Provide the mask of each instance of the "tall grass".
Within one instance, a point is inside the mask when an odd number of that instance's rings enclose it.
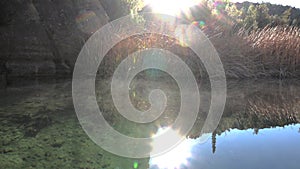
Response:
[[[300,28],[294,27],[281,27],[283,26],[271,27],[268,26],[261,30],[252,31],[249,35],[244,35],[243,37],[249,44],[253,49],[260,52],[260,60],[268,70],[277,70],[275,75],[282,77],[296,76],[299,70],[300,58]]]
[[[218,52],[223,64],[227,78],[233,78],[237,79],[271,77],[281,78],[296,77],[300,77],[300,28],[292,27],[270,27],[268,26],[263,29],[253,31],[249,33],[242,29],[236,32],[231,29],[217,29],[220,27],[216,26],[215,30],[203,30],[206,34]],[[181,57],[184,61],[188,63],[192,70],[205,69],[195,55],[191,50],[174,39],[169,37],[156,34],[147,34],[143,35],[134,36],[122,41],[113,48],[108,54],[108,59],[106,59],[105,70],[101,70],[102,73],[111,74],[119,63],[130,54],[135,51],[154,47],[168,50]],[[202,77],[208,75],[205,73],[200,73]]]
[[[255,78],[258,76],[265,75],[260,67],[262,67],[256,58],[259,54],[258,52],[252,49],[242,37],[236,35],[232,35],[224,33],[218,36],[209,36],[210,40],[218,52],[223,64],[227,78],[241,79],[250,78]]]
[[[232,30],[224,30],[221,32],[214,35],[207,34],[209,35],[211,41],[217,50],[221,58],[228,78],[250,78],[273,77],[279,78],[298,77],[300,76],[300,28],[292,27],[281,27],[283,26],[271,27],[268,26],[263,29],[248,32],[244,29],[239,29],[236,33],[232,33]]]

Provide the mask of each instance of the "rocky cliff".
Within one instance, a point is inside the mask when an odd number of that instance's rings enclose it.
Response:
[[[93,33],[111,20],[106,11],[111,8],[112,3],[106,0],[2,0],[0,3],[0,71],[1,82],[7,76],[36,76],[65,75],[71,73],[78,54],[86,39]],[[105,4],[105,10],[102,4]]]

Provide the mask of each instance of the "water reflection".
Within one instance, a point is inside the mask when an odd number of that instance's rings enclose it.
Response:
[[[264,169],[271,168],[283,168],[296,169],[300,167],[297,158],[300,154],[300,133],[299,135],[300,119],[299,109],[300,101],[300,89],[298,83],[285,83],[270,81],[260,83],[248,81],[246,82],[229,82],[228,101],[225,111],[217,129],[213,132],[209,133],[210,137],[209,141],[204,143],[201,139],[201,127],[205,118],[205,114],[199,114],[199,117],[190,135],[179,146],[163,155],[150,158],[149,166],[153,169],[177,169],[186,168],[190,169],[209,168],[213,169],[220,168],[240,169],[241,168],[260,168]],[[201,94],[206,96],[201,98],[207,103],[208,94],[204,88]],[[200,113],[206,109],[205,105],[201,107]]]
[[[163,168],[180,168],[197,169],[201,168],[212,169],[226,168],[233,169],[251,169],[255,168],[266,169],[280,169],[284,168],[293,169],[299,169],[300,145],[300,81],[281,82],[275,81],[228,81],[228,95],[226,108],[218,127],[213,133],[209,133],[209,141],[203,142],[201,135],[201,130],[209,105],[210,94],[209,84],[201,84],[201,106],[196,123],[188,136],[179,146],[163,155],[152,157],[148,159],[131,159],[119,157],[106,152],[91,141],[86,135],[79,124],[73,108],[70,81],[63,81],[52,82],[33,81],[24,83],[13,83],[4,90],[0,90],[0,131],[1,135],[0,148],[0,168],[118,168],[137,168],[141,169],[148,168],[154,169]],[[148,137],[152,133],[160,134],[166,130],[165,126],[169,126],[173,123],[179,109],[178,103],[180,99],[177,92],[178,88],[175,82],[159,79],[151,83],[144,81],[134,81],[130,92],[135,92],[135,97],[130,98],[134,105],[142,110],[149,104],[146,98],[150,89],[158,86],[167,93],[168,101],[166,111],[160,119],[152,124],[139,125],[124,121],[124,118],[117,113],[112,103],[110,93],[109,81],[97,81],[96,84],[99,108],[105,113],[105,118],[116,130],[133,137]],[[157,147],[154,142],[152,148]]]
[[[191,167],[191,165],[190,160],[194,158],[192,153],[193,149],[196,145],[204,143],[206,141],[207,135],[212,135],[210,134],[206,134],[196,139],[191,139],[189,138],[185,139],[177,145],[172,149],[161,154],[161,155],[157,156],[153,156],[151,155],[149,162],[150,169],[172,169],[187,168]],[[157,133],[153,136],[160,136],[158,135],[163,134],[168,130],[172,130],[171,128],[167,127],[165,128],[159,128]],[[175,139],[182,138],[182,134],[181,136],[178,131],[173,130],[174,136],[178,138],[169,138],[171,139]],[[152,146],[154,153],[156,148],[161,147],[161,143],[154,143],[156,142],[152,143]]]
[[[300,134],[296,132],[300,125],[291,125],[283,127],[279,127],[266,129],[262,129],[258,135],[253,134],[254,129],[243,130],[233,129],[229,132],[225,132],[218,136],[217,137],[217,147],[218,149],[215,154],[210,151],[211,147],[209,143],[198,145],[193,148],[193,157],[196,157],[190,161],[192,165],[190,168],[205,168],[209,169],[222,168],[238,169],[242,168],[249,169],[257,168],[268,169],[270,168],[275,169],[283,169],[281,168],[295,169],[299,168],[299,163],[298,158],[300,154]]]
[[[157,168],[164,168],[162,169],[169,168],[178,168],[183,165],[185,166],[189,164],[188,163],[187,159],[191,157],[192,156],[191,151],[192,146],[195,144],[194,140],[185,140],[178,144],[175,148],[174,148],[166,152],[159,156],[152,157],[149,162],[150,166],[150,168],[156,169]],[[167,130],[171,130],[173,129],[167,128],[161,128],[157,130],[159,131],[152,137],[158,136],[163,133]],[[161,143],[152,142],[152,148],[155,153],[157,151],[154,151],[160,147],[161,147]],[[173,136],[177,138],[169,138],[171,139],[175,139],[182,138],[182,137],[178,132],[173,130],[172,133],[174,133]]]
[[[218,147],[218,152],[211,151],[211,146],[210,142],[203,143],[200,137],[196,139],[187,138],[174,149],[160,156],[150,158],[149,164],[151,169],[197,169],[201,168],[212,169],[223,168],[238,169],[243,168],[248,169],[259,168],[268,169],[266,168],[279,169],[285,168],[292,169],[298,169],[300,165],[297,160],[300,154],[300,136],[299,132],[300,124],[295,125],[289,125],[284,127],[280,127],[261,129],[260,134],[255,134],[255,129],[241,130],[235,129],[222,133],[221,135],[211,134],[211,142],[213,147]],[[215,143],[217,139],[219,143]]]

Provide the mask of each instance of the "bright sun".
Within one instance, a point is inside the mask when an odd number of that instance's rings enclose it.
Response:
[[[198,4],[202,0],[145,0],[145,4],[150,6],[154,12],[171,15],[175,16],[179,14],[180,14],[181,11],[185,12],[187,10],[191,7]]]

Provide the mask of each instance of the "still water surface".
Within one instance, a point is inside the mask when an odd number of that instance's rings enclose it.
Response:
[[[209,135],[209,139],[203,143],[201,139],[203,137],[200,133],[209,105],[210,92],[209,84],[200,84],[201,102],[198,119],[191,132],[179,146],[161,156],[139,159],[132,159],[117,156],[105,151],[91,141],[82,129],[74,111],[71,93],[71,80],[56,80],[50,81],[36,80],[24,81],[20,80],[0,91],[0,131],[1,135],[0,156],[0,168],[105,168],[120,169],[141,168],[162,169],[166,168],[199,169],[203,168],[208,169],[271,169],[300,169],[300,163],[300,81],[295,80],[281,81],[266,80],[262,81],[228,81],[228,94],[226,107],[218,127],[214,132],[204,134]],[[159,86],[168,95],[168,105],[162,117],[152,124],[138,125],[127,121],[117,113],[111,101],[109,81],[101,80],[96,82],[98,105],[104,112],[105,119],[118,131],[131,136],[145,137],[157,134],[173,122],[178,108],[178,88],[172,80],[160,79],[152,83],[142,80],[137,80],[131,84],[130,97],[134,106],[142,111],[150,107],[145,97],[153,87]]]

